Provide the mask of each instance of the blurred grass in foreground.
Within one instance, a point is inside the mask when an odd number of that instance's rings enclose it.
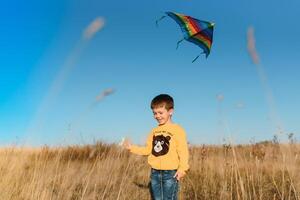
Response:
[[[92,145],[59,147],[25,148],[13,147],[0,149],[0,200],[44,200],[48,199],[71,200],[81,199],[94,200],[103,199],[107,200],[126,199],[142,200],[150,198],[148,186],[149,180],[149,168],[146,157],[132,155],[116,145],[99,142]],[[271,142],[264,142],[248,145],[231,145],[227,144],[216,146],[190,146],[190,169],[187,176],[181,181],[180,190],[180,199],[190,200],[195,199],[249,199],[274,200],[285,199],[290,200],[299,199],[300,185],[300,163],[299,159],[300,149],[298,144],[282,144]]]

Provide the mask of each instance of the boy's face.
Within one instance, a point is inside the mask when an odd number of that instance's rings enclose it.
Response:
[[[168,110],[164,107],[166,106],[159,106],[161,107],[156,107],[152,109],[154,117],[157,121],[159,125],[163,125],[171,121],[171,117],[173,113],[173,109]]]

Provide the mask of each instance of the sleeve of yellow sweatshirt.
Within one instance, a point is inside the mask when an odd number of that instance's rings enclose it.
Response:
[[[148,136],[146,144],[146,146],[143,146],[131,145],[130,152],[138,155],[149,155],[151,153],[152,147],[152,131]]]
[[[189,161],[189,154],[185,131],[182,128],[182,132],[181,130],[179,135],[178,133],[178,139],[177,150],[179,158],[179,166],[178,171],[181,172],[185,174],[185,173],[189,168],[188,159]]]

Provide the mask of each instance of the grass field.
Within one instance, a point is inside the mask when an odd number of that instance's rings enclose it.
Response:
[[[116,145],[98,142],[92,145],[60,147],[59,148],[47,147],[33,149],[14,147],[0,149],[0,200],[42,200],[49,199],[72,200],[79,199],[94,200],[102,199],[109,200],[126,199],[137,200],[150,199],[148,185],[150,168],[147,164],[147,158],[130,154]],[[280,144],[272,142],[265,142],[257,144],[246,145],[190,146],[190,169],[187,175],[180,183],[180,199],[218,199],[222,200],[231,199],[292,200],[300,198],[300,163],[299,158],[300,146],[296,144]]]

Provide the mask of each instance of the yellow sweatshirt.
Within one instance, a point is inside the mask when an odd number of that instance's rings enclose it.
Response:
[[[153,128],[148,136],[146,146],[140,147],[142,146],[131,145],[130,152],[140,155],[148,155],[148,162],[152,168],[160,170],[171,170],[176,169],[184,174],[188,170],[189,166],[188,163],[188,159],[189,155],[185,131],[181,126],[171,123],[173,124],[167,124],[163,125]]]

